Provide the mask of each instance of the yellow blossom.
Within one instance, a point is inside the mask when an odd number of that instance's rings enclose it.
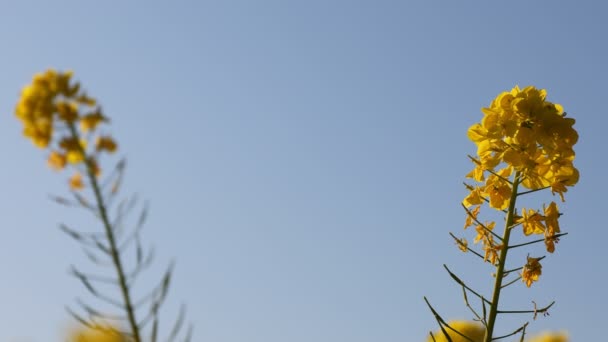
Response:
[[[465,229],[470,226],[472,226],[474,221],[476,220],[481,207],[481,205],[479,205],[469,212],[471,213],[467,215],[465,222],[464,229]]]
[[[99,124],[103,122],[107,122],[109,120],[98,110],[93,113],[88,114],[83,116],[80,120],[80,128],[83,132],[87,132],[95,129]]]
[[[66,122],[73,122],[79,117],[78,111],[78,107],[76,103],[72,102],[67,102],[61,101],[56,104],[56,106],[59,118],[60,119]]]
[[[97,151],[101,151],[105,150],[111,153],[115,152],[117,148],[117,145],[113,138],[109,136],[101,136],[97,138],[96,143],[96,149]]]
[[[545,232],[545,227],[542,222],[545,218],[536,211],[532,209],[525,209],[525,207],[522,211],[522,217],[517,220],[518,223],[522,223],[523,231],[526,236],[532,234],[541,234]]]
[[[459,249],[464,252],[467,252],[468,250],[468,241],[465,239],[467,238],[456,239],[456,244],[457,244]]]
[[[69,185],[72,190],[81,190],[84,188],[84,184],[81,173],[76,172],[69,180]]]
[[[525,286],[530,287],[532,283],[538,280],[542,272],[542,266],[539,262],[541,258],[534,258],[527,256],[527,262],[524,266],[521,274],[522,280],[527,285]]]
[[[545,216],[544,218],[546,227],[545,236],[545,241],[546,247],[548,252],[553,253],[555,248],[554,243],[559,239],[554,235],[560,233],[560,229],[558,219],[560,214],[556,203],[552,201],[548,207],[544,208],[544,212]]]
[[[484,243],[483,250],[484,248],[484,261],[488,261],[495,266],[499,258],[499,253],[502,249],[502,245],[500,244],[495,244],[493,240],[492,236],[489,236],[487,243]]]
[[[500,178],[495,175],[492,175],[486,179],[486,185],[484,189],[484,193],[488,195],[489,199],[489,203],[490,207],[502,210],[508,207],[511,194],[511,187],[508,182]]]
[[[80,120],[79,106],[88,107],[95,105],[95,100],[80,91],[79,83],[71,84],[72,71],[60,72],[51,69],[33,76],[32,83],[22,88],[20,97],[15,108],[15,114],[21,121],[24,127],[23,134],[33,142],[38,148],[46,148],[53,139],[54,128],[58,125],[71,125]],[[91,130],[100,122],[105,121],[98,108],[95,113],[87,117],[81,126]]]
[[[65,166],[67,162],[67,159],[65,155],[56,151],[52,151],[48,158],[47,164],[53,169],[57,171],[62,170]]]
[[[578,180],[578,172],[572,165],[574,154],[572,148],[579,138],[573,127],[575,120],[566,116],[561,105],[552,103],[546,100],[547,90],[530,87],[520,88],[516,86],[510,91],[499,94],[491,103],[489,107],[482,109],[483,117],[480,122],[471,126],[468,131],[468,136],[477,146],[478,166],[466,176],[482,182],[482,171],[494,171],[494,167],[503,163],[509,165],[522,174],[522,186],[531,189],[538,189],[552,185],[553,191],[563,195],[564,186],[573,186]],[[492,207],[503,210],[506,202],[500,194],[495,192],[496,189],[489,188],[485,191],[490,198]],[[558,186],[559,181],[563,186]]]
[[[86,145],[86,141],[81,139],[80,140],[74,137],[64,137],[59,143],[59,147],[64,150],[66,154],[67,160],[70,164],[77,164],[82,162],[85,158]]]
[[[478,224],[475,228],[477,232],[477,235],[473,243],[477,243],[482,240],[488,236],[492,236],[491,235],[490,231],[492,231],[495,225],[495,222],[486,222],[484,225]]]
[[[462,203],[467,207],[469,207],[473,205],[479,205],[483,203],[484,201],[483,192],[482,194],[481,188],[478,187],[470,189],[470,193],[465,198]]]

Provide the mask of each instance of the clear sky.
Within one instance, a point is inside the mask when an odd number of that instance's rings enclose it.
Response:
[[[188,304],[188,319],[196,326],[194,341],[233,342],[372,342],[422,341],[436,325],[422,298],[425,294],[446,318],[470,318],[459,289],[442,269],[443,262],[489,296],[490,268],[456,249],[447,232],[463,233],[462,182],[471,165],[466,156],[476,150],[465,134],[468,127],[481,118],[480,109],[499,93],[516,85],[546,88],[551,101],[564,105],[580,134],[576,164],[582,173],[579,184],[568,192],[561,224],[570,234],[544,262],[542,280],[530,290],[519,284],[503,293],[504,304],[513,309],[557,301],[549,316],[532,321],[528,331],[568,329],[573,341],[590,341],[604,334],[607,272],[605,248],[608,235],[604,219],[606,183],[606,120],[608,7],[601,1],[296,1],[191,1],[187,2],[117,1],[41,1],[5,3],[0,14],[1,73],[0,80],[0,151],[5,164],[1,172],[0,341],[59,341],[70,318],[63,308],[79,297],[90,299],[79,282],[68,276],[69,265],[84,259],[79,247],[56,228],[60,222],[93,225],[97,222],[51,202],[47,194],[66,194],[65,175],[46,169],[45,154],[23,138],[13,111],[20,90],[34,74],[48,68],[71,69],[112,119],[111,131],[129,162],[125,189],[150,201],[151,211],[143,238],[156,246],[158,267],[175,258],[178,264],[165,317],[171,316],[182,301]],[[498,325],[505,333],[531,316],[510,317]]]

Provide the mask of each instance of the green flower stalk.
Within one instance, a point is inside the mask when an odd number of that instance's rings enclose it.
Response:
[[[477,156],[469,156],[475,167],[467,176],[475,183],[465,185],[468,192],[462,203],[467,215],[464,228],[474,226],[477,233],[473,243],[481,246],[481,251],[474,250],[465,238],[458,238],[452,235],[460,249],[465,252],[469,251],[495,267],[493,293],[489,298],[474,291],[448,269],[453,279],[463,287],[466,304],[485,329],[483,341],[488,342],[521,332],[523,337],[527,323],[510,334],[497,337],[495,330],[498,314],[511,313],[545,313],[552,304],[542,309],[512,311],[502,310],[500,304],[502,289],[515,283],[520,279],[529,287],[538,280],[542,272],[541,257],[528,257],[523,266],[507,269],[507,259],[509,250],[544,241],[547,252],[555,252],[555,244],[563,234],[558,221],[560,214],[557,204],[553,201],[541,209],[521,208],[521,216],[516,207],[518,197],[543,190],[549,190],[563,201],[568,187],[576,185],[580,174],[573,164],[575,154],[573,148],[579,137],[573,126],[576,120],[567,117],[561,106],[546,100],[546,91],[530,86],[522,89],[518,87],[498,95],[488,108],[482,108],[483,119],[469,128],[468,136],[477,146]],[[502,236],[494,232],[496,221],[482,221],[479,217],[481,207],[488,207],[505,215]],[[511,239],[512,234],[519,234],[519,226],[524,236],[540,235],[544,237],[520,244],[512,244]],[[483,312],[479,313],[469,305],[466,293],[471,293],[481,299]],[[433,308],[434,313],[443,327],[447,325]],[[516,279],[507,279],[518,272]],[[481,340],[469,338],[472,342]]]

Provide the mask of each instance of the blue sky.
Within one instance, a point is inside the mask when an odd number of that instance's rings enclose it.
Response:
[[[0,174],[3,243],[0,252],[0,341],[59,341],[71,319],[63,308],[79,297],[88,298],[83,287],[66,273],[72,263],[85,265],[80,248],[55,227],[61,222],[95,226],[94,219],[48,201],[48,194],[64,194],[66,174],[56,174],[44,167],[45,154],[23,138],[13,111],[20,90],[35,73],[49,68],[72,69],[87,91],[99,100],[112,120],[111,129],[129,163],[125,191],[149,200],[151,211],[143,238],[156,247],[158,268],[176,258],[177,268],[165,317],[173,315],[181,302],[188,304],[188,318],[195,326],[195,341],[237,342],[308,341],[422,341],[435,324],[421,297],[427,296],[446,317],[470,319],[459,290],[441,267],[445,263],[482,291],[489,293],[491,269],[457,250],[447,232],[461,233],[464,214],[459,204],[465,193],[461,183],[471,167],[466,155],[476,152],[465,132],[495,95],[518,84],[546,88],[550,100],[561,104],[576,121],[580,137],[576,150],[581,182],[568,192],[561,224],[570,233],[544,262],[542,280],[530,290],[521,285],[508,289],[501,299],[511,308],[558,301],[550,316],[532,321],[529,331],[568,329],[573,341],[588,341],[602,335],[601,326],[608,301],[603,293],[608,274],[603,253],[607,234],[603,218],[607,143],[599,141],[608,123],[605,115],[607,7],[601,2],[572,2],[309,1],[91,2],[61,1],[20,2],[4,6],[0,18],[3,70],[0,80],[0,149],[6,163]],[[498,325],[505,332],[531,317],[509,317]]]

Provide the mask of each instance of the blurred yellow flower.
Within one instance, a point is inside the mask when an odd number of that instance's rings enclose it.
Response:
[[[458,239],[456,243],[461,251],[463,252],[467,252],[468,250],[468,242],[466,238],[460,238],[462,239]]]
[[[464,338],[455,332],[446,327],[445,328],[450,338],[454,342],[470,342],[471,339],[474,342],[482,342],[484,338],[485,328],[480,324],[476,322],[466,321],[449,321],[448,325],[459,332],[463,335],[467,336],[469,339]],[[447,342],[448,340],[440,329],[439,330],[433,333],[436,342]],[[429,336],[426,342],[431,342],[434,340]]]
[[[97,138],[96,143],[96,149],[98,152],[103,150],[107,151],[111,153],[115,152],[117,148],[117,145],[113,138],[109,136],[101,136]]]
[[[558,332],[560,333],[552,332],[546,332],[538,335],[536,335],[527,340],[527,342],[568,342],[569,340],[568,334],[564,332]]]
[[[37,147],[44,148],[48,146],[52,136],[55,112],[63,121],[72,121],[76,119],[77,115],[77,111],[72,104],[64,102],[55,103],[57,96],[68,97],[73,96],[77,89],[69,86],[69,82],[72,72],[59,73],[54,70],[49,70],[44,73],[36,74],[33,78],[32,84],[26,86],[22,89],[21,96],[16,106],[15,113],[24,125],[24,135],[32,140]]]
[[[81,190],[84,188],[84,184],[81,173],[76,172],[69,180],[69,185],[72,190]]]
[[[127,342],[126,338],[116,330],[112,328],[104,328],[103,330],[83,329],[77,330],[71,333],[69,339],[68,337],[68,342]]]
[[[79,117],[78,110],[78,105],[74,102],[70,102],[58,101],[56,105],[57,112],[60,119],[66,122],[73,122]]]
[[[60,153],[56,151],[52,151],[48,158],[47,163],[49,167],[57,171],[62,170],[65,166],[67,162],[67,159],[65,155]]]
[[[95,129],[99,124],[103,122],[107,122],[109,120],[99,111],[95,111],[94,113],[88,114],[83,116],[80,121],[80,128],[83,132],[87,132]]]

